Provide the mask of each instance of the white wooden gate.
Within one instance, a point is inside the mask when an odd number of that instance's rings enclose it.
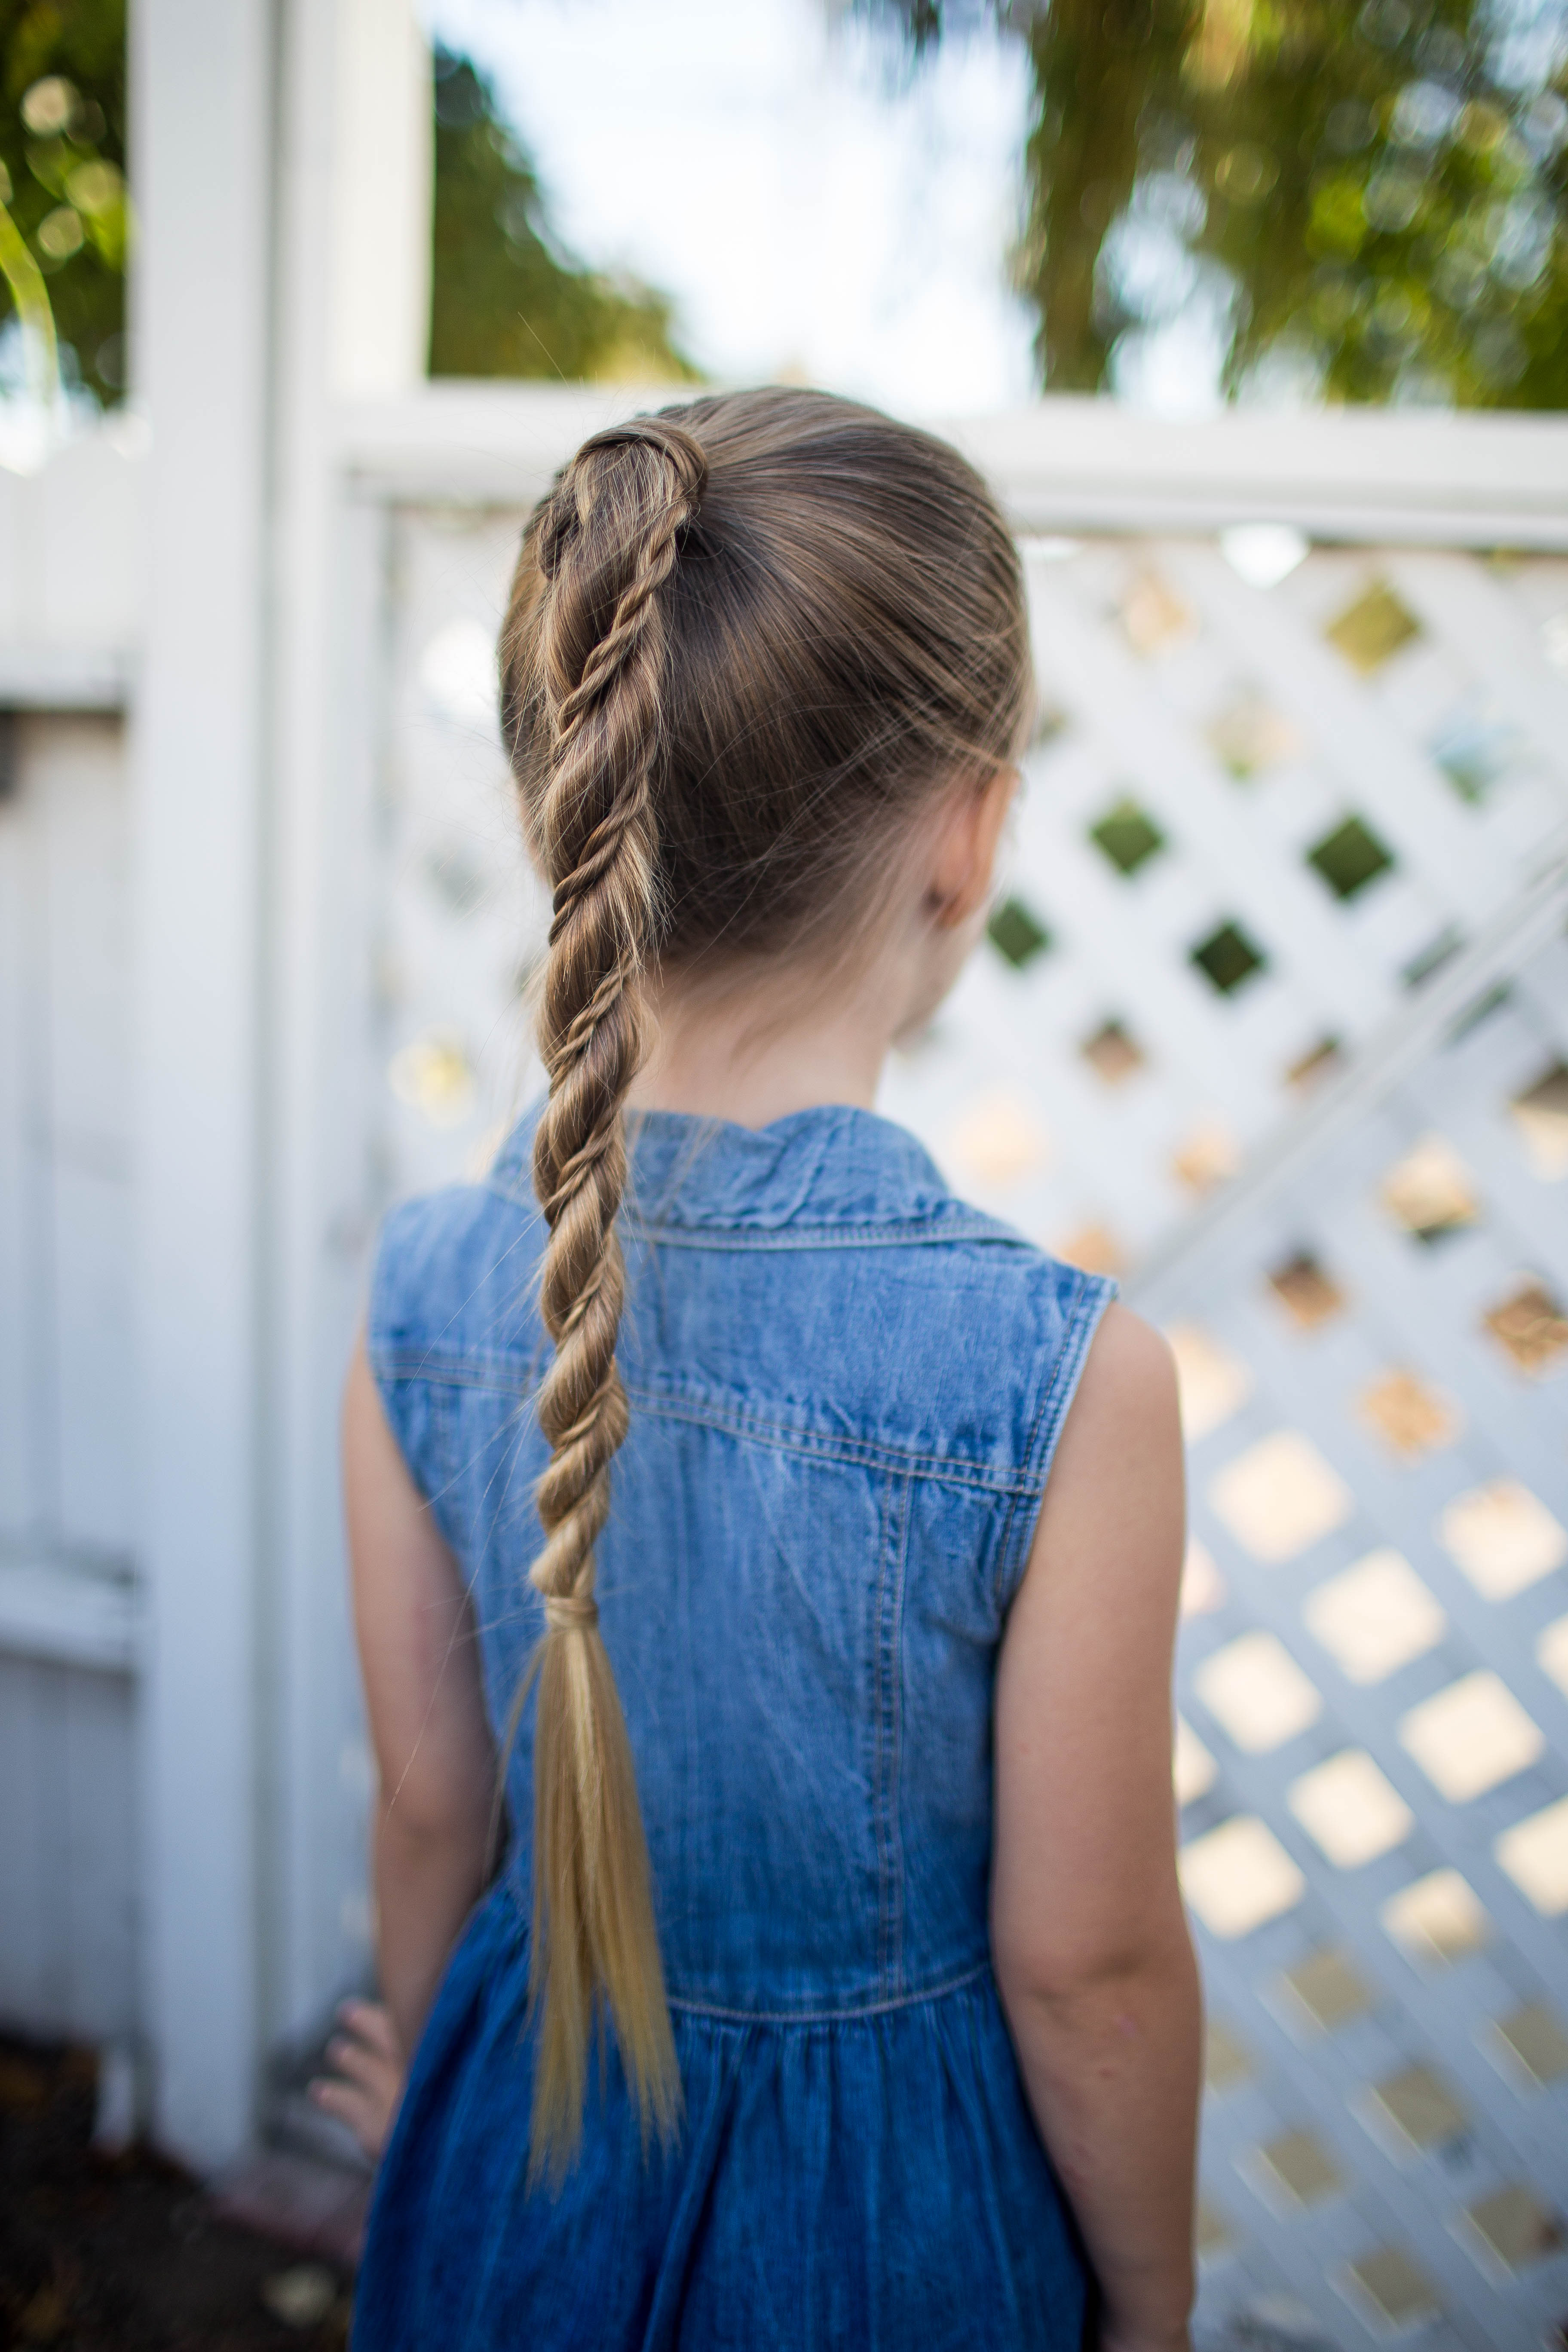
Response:
[[[1215,531],[1148,537],[1084,529],[1084,487],[1064,464],[1057,511],[998,465],[999,487],[1022,522],[1044,708],[1006,887],[984,948],[928,1035],[889,1072],[883,1106],[919,1131],[960,1186],[1061,1253],[1120,1272],[1177,1345],[1192,1451],[1194,1530],[1180,1664],[1184,1865],[1214,2011],[1205,2156],[1203,2339],[1371,2346],[1394,2334],[1436,2347],[1536,2347],[1568,2313],[1568,564],[1555,554],[1431,546],[1433,522],[1462,543],[1452,467],[1402,543],[1309,546],[1313,498],[1276,478],[1268,526],[1216,466],[1205,488]],[[522,509],[489,504],[471,446],[452,462],[460,499],[432,499],[430,451],[377,457],[386,530],[388,689],[374,959],[377,1160],[393,1192],[479,1170],[536,1074],[519,1024],[518,990],[541,946],[545,912],[518,858],[510,790],[495,730],[493,645]],[[1044,412],[1040,443],[1073,422]]]

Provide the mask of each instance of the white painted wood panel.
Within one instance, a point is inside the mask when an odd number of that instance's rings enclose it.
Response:
[[[91,1572],[128,1559],[133,1536],[131,1468],[135,1407],[131,1247],[128,790],[120,719],[37,714],[15,721],[13,790],[0,808],[0,2019],[31,2032],[103,2037],[132,2032],[138,2013],[134,1918],[138,1866],[132,1650],[135,1598],[129,1577]]]
[[[132,1540],[132,1428],[136,1405],[132,1343],[130,1108],[129,807],[122,728],[118,719],[32,715],[16,721],[14,788],[0,814],[0,1544],[127,1553]]]
[[[0,2022],[32,2032],[102,2040],[133,2033],[139,2015],[135,1927],[137,1865],[133,1685],[129,1676],[0,1654]]]
[[[167,2147],[198,2167],[226,2162],[251,2134],[259,2068],[259,1701],[260,1319],[267,1264],[260,939],[268,888],[263,818],[269,733],[264,615],[289,589],[271,570],[267,498],[274,362],[277,173],[293,135],[276,117],[279,37],[297,12],[258,0],[145,0],[130,16],[132,127],[139,165],[138,384],[153,425],[146,477],[142,648],[134,705],[137,1095],[138,1521],[149,1599],[144,1671],[149,2026],[156,2056],[156,2123]]]
[[[37,1297],[37,1156],[34,1137],[38,1084],[37,999],[40,982],[36,810],[25,792],[14,719],[9,790],[0,803],[0,1529],[20,1530],[41,1520],[44,1504],[39,1491],[40,1442],[34,1422],[39,1395],[38,1358],[42,1319]]]

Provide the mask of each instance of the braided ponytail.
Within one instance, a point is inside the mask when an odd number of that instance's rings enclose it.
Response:
[[[645,2134],[672,2132],[680,2096],[631,1751],[594,1598],[594,1544],[607,1517],[609,1465],[627,1430],[627,1401],[615,1362],[625,1271],[615,1223],[627,1176],[623,1104],[643,1051],[642,971],[657,935],[654,773],[663,748],[666,632],[659,594],[702,489],[706,466],[697,443],[677,427],[644,419],[587,442],[537,517],[533,552],[540,582],[532,696],[542,706],[552,757],[533,813],[537,853],[554,893],[538,1034],[551,1092],[536,1134],[533,1181],[551,1231],[542,1264],[542,1311],[556,1351],[539,1394],[538,1421],[552,1449],[536,1496],[547,1539],[530,1573],[544,1600],[546,1628],[536,1664],[534,1914],[530,1990],[540,2025],[531,2130],[531,2170],[563,2172],[580,2136],[589,2034],[597,1999],[606,2002]]]
[[[531,2175],[563,2171],[580,2136],[589,2032],[608,2012],[647,2138],[673,2131],[680,2095],[630,1748],[594,1602],[594,1548],[607,1517],[609,1467],[627,1429],[627,1402],[615,1365],[626,1276],[615,1226],[627,1174],[623,1107],[642,1051],[644,970],[656,957],[662,980],[815,959],[827,971],[876,924],[898,845],[943,796],[1016,761],[1030,708],[1028,642],[1019,562],[1004,519],[974,470],[933,436],[821,393],[780,387],[708,396],[594,436],[564,470],[526,529],[501,640],[502,722],[535,858],[554,893],[539,1029],[551,1094],[536,1134],[534,1180],[550,1230],[542,1269],[542,1312],[556,1350],[537,1408],[552,1453],[536,1494],[546,1541],[530,1573],[544,1599],[534,1760],[534,1927],[530,1975],[538,2047],[531,2152]]]

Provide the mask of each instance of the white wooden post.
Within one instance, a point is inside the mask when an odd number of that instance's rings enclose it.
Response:
[[[264,766],[264,615],[274,16],[267,0],[140,0],[132,26],[133,160],[142,226],[134,324],[136,386],[152,416],[143,655],[135,719],[139,1255],[141,1548],[150,1598],[144,1733],[146,2013],[157,2074],[155,2126],[162,2144],[205,2168],[241,2147],[252,2129],[258,2068],[257,1465],[260,1021],[258,982],[259,810]]]
[[[271,1803],[265,1867],[268,2038],[294,2035],[319,2021],[324,2002],[368,1964],[356,1676],[344,1600],[336,1437],[337,1402],[362,1293],[366,1244],[367,1121],[363,1114],[372,768],[377,746],[363,666],[378,638],[380,517],[346,504],[332,404],[336,395],[409,396],[423,377],[428,299],[431,134],[429,55],[407,0],[289,0],[281,51],[270,767],[267,865],[273,882],[264,944],[269,1041],[266,1654],[269,1663],[265,1743]]]

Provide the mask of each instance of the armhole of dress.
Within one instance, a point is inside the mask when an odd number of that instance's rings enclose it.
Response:
[[[1009,1608],[1028,1564],[1055,1449],[1103,1314],[1119,1295],[1118,1284],[1108,1276],[1079,1273],[1069,1302],[1063,1308],[1059,1343],[1026,1403],[1028,1435],[1022,1468],[1025,1485],[1014,1500],[1001,1549],[998,1574],[998,1601],[1003,1613]]]
[[[395,1298],[399,1285],[395,1226],[401,1211],[395,1209],[383,1223],[373,1265],[365,1315],[364,1342],[367,1360],[386,1422],[410,1479],[427,1505],[432,1501],[429,1465],[421,1461],[411,1441],[410,1408],[418,1377],[399,1362],[395,1348],[387,1344],[382,1335],[387,1318],[384,1312],[384,1302]],[[434,1428],[435,1412],[428,1416]]]

